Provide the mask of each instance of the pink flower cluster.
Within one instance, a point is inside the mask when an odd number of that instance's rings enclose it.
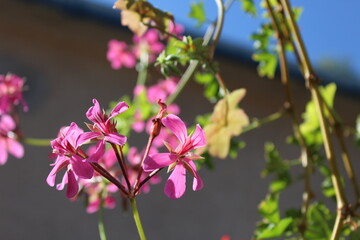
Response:
[[[24,83],[24,79],[16,75],[12,74],[8,74],[6,75],[0,75],[0,165],[6,164],[8,156],[8,152],[12,155],[17,158],[22,158],[24,154],[24,149],[22,145],[18,142],[19,134],[19,128],[15,119],[18,119],[18,113],[15,107],[21,103],[23,106],[23,110],[27,112],[28,108],[24,100],[22,94]]]
[[[203,187],[203,183],[197,172],[193,161],[202,158],[189,152],[206,144],[204,133],[198,124],[194,133],[188,135],[186,127],[183,121],[175,115],[171,114],[165,117],[167,106],[159,101],[160,109],[158,114],[152,121],[149,131],[150,138],[147,147],[140,154],[135,147],[131,147],[127,154],[127,162],[122,149],[128,138],[118,133],[114,117],[128,109],[128,105],[124,102],[118,103],[108,115],[101,109],[98,101],[94,98],[92,107],[87,111],[86,116],[94,124],[86,124],[90,131],[86,133],[73,122],[69,126],[61,128],[57,138],[51,141],[51,146],[56,157],[51,171],[47,178],[47,183],[51,186],[55,186],[56,175],[64,168],[65,173],[60,183],[56,185],[57,190],[62,190],[67,184],[66,193],[67,198],[76,198],[80,189],[87,195],[88,203],[87,212],[92,213],[97,211],[101,205],[107,208],[115,207],[114,193],[120,191],[120,196],[130,198],[135,196],[141,192],[146,193],[150,191],[150,184],[156,184],[160,182],[160,178],[157,174],[164,166],[169,166],[169,171],[173,171],[165,185],[165,194],[172,199],[181,197],[185,193],[186,170],[194,177],[193,184],[193,190],[198,190]],[[155,139],[163,141],[170,153],[159,153],[157,148],[162,146],[155,144]],[[95,143],[85,151],[81,148],[88,143]],[[163,134],[164,126],[170,134]],[[108,143],[113,149],[105,150]]]
[[[142,85],[136,86],[134,90],[134,96],[136,97],[144,92],[146,93],[147,101],[152,104],[157,102],[160,98],[162,101],[166,101],[169,96],[170,95],[175,92],[179,79],[175,77],[170,77],[164,80],[159,80],[158,83],[147,88]],[[146,123],[142,120],[143,118],[140,111],[137,111],[135,115],[135,120],[133,124],[132,123],[132,128],[135,132],[139,133],[143,131],[146,126],[146,130],[149,134],[149,130],[152,122],[152,118]],[[172,105],[167,106],[167,111],[176,115],[180,113],[180,109],[178,105],[174,104],[170,104]],[[162,145],[162,139],[160,143]],[[160,141],[159,139],[155,141]]]
[[[146,56],[147,60],[147,63],[153,63],[158,55],[164,50],[164,43],[166,39],[162,40],[162,37],[158,30],[153,29],[149,29],[144,35],[140,36],[134,35],[133,40],[133,44],[129,45],[125,42],[113,39],[108,42],[107,60],[110,62],[113,69],[119,69],[123,67],[130,68],[136,67],[137,60],[141,60],[142,56]],[[176,25],[172,24],[170,30],[172,34],[176,35],[180,38],[184,28],[180,25]]]

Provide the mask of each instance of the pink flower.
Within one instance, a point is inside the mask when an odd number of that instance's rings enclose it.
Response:
[[[98,197],[94,199],[88,203],[86,210],[89,214],[97,212],[99,210],[101,202],[101,198],[99,197]],[[116,202],[115,198],[111,197],[105,197],[104,200],[103,204],[105,208],[110,209],[111,209],[115,208],[116,204]]]
[[[147,92],[147,96],[150,103],[154,103],[158,101],[158,99],[161,99],[162,101],[166,101],[167,97],[174,92],[175,92],[177,85],[177,78],[167,78],[169,79],[159,81],[158,84],[154,85],[150,87],[149,88]]]
[[[15,135],[13,131],[16,127],[15,121],[8,115],[0,115],[0,165],[4,165],[7,161],[8,156],[8,152],[17,158],[22,158],[24,154],[24,150],[22,145],[15,139]]]
[[[106,208],[111,209],[116,206],[116,201],[112,195],[117,192],[118,188],[113,184],[103,180],[105,179],[98,173],[94,171],[94,177],[91,179],[79,179],[79,183],[82,187],[82,191],[86,196],[88,200],[88,204],[86,210],[89,213],[93,213],[97,211],[100,207],[101,202],[101,198],[103,198],[103,206]],[[108,149],[99,160],[98,163],[102,165],[107,171],[115,177],[118,172],[117,168],[115,168],[117,161],[114,151]],[[97,150],[95,146],[88,147],[87,154],[90,156],[94,154]]]
[[[144,150],[142,153],[138,153],[136,147],[131,147],[129,150],[128,154],[128,158],[127,158],[130,163],[130,165],[128,171],[130,182],[133,185],[137,179],[138,173],[139,173],[141,160],[144,153]],[[161,180],[160,176],[156,175],[149,180],[149,181],[142,185],[141,189],[140,189],[142,193],[146,193],[150,192],[150,184],[157,184],[161,182]],[[143,172],[140,178],[140,182],[144,180],[145,178],[149,176],[149,173],[145,172]],[[150,150],[150,154],[154,154],[158,152],[155,148],[151,148]]]
[[[100,140],[98,147],[98,151],[90,156],[91,161],[98,161],[99,158],[102,157],[103,151],[104,153],[105,142],[109,142],[118,145],[124,145],[127,139],[125,136],[121,135],[117,132],[116,126],[116,122],[111,121],[113,117],[114,117],[128,109],[128,105],[124,102],[119,102],[114,108],[111,112],[109,116],[105,114],[103,110],[101,110],[100,106],[97,100],[93,99],[94,106],[89,108],[86,114],[87,118],[95,124],[87,124],[88,128],[93,132],[88,132],[81,134],[78,141],[82,143],[94,139]]]
[[[107,57],[108,61],[110,61],[113,69],[119,69],[123,67],[124,66],[128,68],[133,68],[136,64],[136,58],[133,53],[129,50],[127,44],[124,42],[119,41],[115,40],[110,40],[108,44],[108,48]]]
[[[178,36],[179,39],[181,39],[183,35],[184,29],[184,27],[183,26],[179,24],[175,24],[174,22],[170,21],[169,26],[169,31],[170,33],[175,35]]]
[[[139,59],[141,56],[141,54],[145,52],[149,57],[149,62],[154,62],[156,58],[157,55],[162,52],[164,48],[164,44],[160,41],[160,36],[158,31],[154,29],[149,29],[144,35],[140,36],[134,35],[133,40],[134,44],[134,53]]]
[[[142,132],[144,130],[145,126],[145,122],[142,120],[141,116],[141,112],[137,111],[136,111],[134,116],[134,120],[135,120],[132,125],[133,126],[131,126],[134,131],[138,133]]]
[[[189,152],[192,150],[206,145],[206,141],[204,133],[200,126],[197,123],[195,132],[193,134],[187,135],[187,129],[183,121],[175,115],[170,114],[162,120],[163,125],[175,134],[180,143],[175,149],[170,145],[165,143],[170,153],[163,153],[151,154],[144,162],[144,170],[148,172],[164,167],[169,166],[169,171],[173,170],[165,185],[165,193],[169,198],[174,199],[180,198],[184,194],[186,187],[186,170],[194,177],[193,184],[193,190],[195,191],[199,190],[203,187],[203,183],[196,170],[196,167],[193,161],[202,158]]]
[[[12,74],[7,74],[6,76],[2,75],[0,75],[0,114],[8,113],[10,110],[12,106],[17,106],[20,102],[23,106],[23,110],[26,111],[28,110],[27,104],[25,102],[22,95],[23,87],[24,83],[24,79],[19,77],[19,76]]]
[[[66,197],[70,198],[74,197],[77,193],[79,188],[77,180],[80,178],[89,179],[93,177],[94,171],[92,167],[89,163],[84,154],[79,147],[81,143],[78,138],[83,134],[83,130],[81,129],[73,122],[70,126],[62,128],[59,133],[57,138],[50,143],[53,149],[53,153],[57,155],[57,159],[55,161],[51,166],[54,166],[47,178],[47,182],[50,186],[54,186],[55,184],[56,175],[61,169],[66,168],[66,173],[65,173],[61,183],[57,185],[57,190],[62,190],[67,183]]]

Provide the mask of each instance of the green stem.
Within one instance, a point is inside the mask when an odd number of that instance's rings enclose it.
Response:
[[[104,206],[103,208],[104,200],[102,195],[101,197],[101,201],[100,206],[98,212],[98,231],[99,229],[100,240],[107,240],[106,232],[104,224],[103,216],[103,212]]]
[[[50,142],[54,139],[46,139],[30,138],[24,138],[23,141],[26,144],[36,146],[50,146],[51,144]]]
[[[137,69],[138,73],[137,81],[136,85],[138,86],[141,85],[145,85],[145,84],[147,77],[148,64],[149,56],[147,52],[143,51],[140,55],[140,61]]]
[[[211,36],[213,36],[213,43],[212,45],[209,53],[210,59],[212,59],[215,48],[221,34],[223,23],[224,17],[224,13],[229,9],[233,2],[233,0],[228,0],[224,5],[221,0],[216,0],[216,2],[218,6],[218,17],[216,21],[216,26],[214,27],[215,24],[211,24],[208,28],[203,38],[204,39],[203,44],[203,46],[207,46],[211,40]],[[166,104],[171,105],[178,96],[190,79],[199,65],[199,61],[195,60],[192,60],[189,66],[186,70],[184,74],[182,76],[178,84],[176,91],[168,97]]]
[[[130,198],[131,207],[133,212],[133,215],[136,225],[140,239],[141,240],[146,240],[146,238],[142,225],[138,211],[135,198]]]
[[[267,124],[268,123],[275,121],[279,119],[285,115],[285,111],[283,110],[278,112],[277,112],[270,115],[262,119],[258,120],[259,119],[254,120],[247,126],[243,128],[242,133],[245,133],[260,127]]]

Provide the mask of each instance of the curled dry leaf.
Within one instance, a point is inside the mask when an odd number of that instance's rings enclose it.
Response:
[[[173,16],[169,13],[156,8],[150,3],[146,1],[138,0],[119,0],[114,3],[114,8],[122,10],[121,15],[121,22],[123,26],[128,26],[130,30],[139,36],[143,35],[145,33],[149,26],[153,26],[154,28],[158,29],[162,32],[168,32],[169,23],[173,21]]]

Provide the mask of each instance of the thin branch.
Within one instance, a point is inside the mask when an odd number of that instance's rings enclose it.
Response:
[[[123,185],[114,177],[106,170],[100,165],[99,164],[94,162],[90,162],[89,164],[93,167],[95,171],[96,171],[101,175],[112,183],[116,186],[117,186],[119,190],[121,190],[127,197],[128,195],[128,193]]]
[[[286,107],[290,116],[292,120],[292,124],[293,130],[295,136],[298,141],[301,148],[301,157],[302,165],[304,169],[304,189],[302,211],[302,221],[299,229],[302,236],[304,239],[304,233],[306,229],[306,218],[307,212],[311,198],[313,198],[313,193],[311,189],[311,170],[310,151],[300,130],[300,123],[298,119],[296,114],[294,101],[292,93],[288,69],[288,64],[286,56],[285,43],[285,36],[280,27],[278,23],[273,9],[270,4],[269,0],[266,0],[266,6],[274,28],[278,42],[280,64],[281,76],[281,81],[284,87],[285,94],[286,100]]]
[[[125,162],[123,154],[121,148],[120,150],[121,154],[120,156],[119,151],[117,147],[118,146],[113,143],[110,143],[113,149],[116,156],[121,169],[125,179],[128,189],[129,193],[131,191],[131,187],[129,179]]]
[[[306,81],[306,85],[310,91],[315,104],[320,124],[326,155],[330,166],[332,182],[335,190],[338,210],[337,211],[337,218],[333,230],[331,240],[335,240],[338,239],[340,234],[343,223],[344,216],[342,214],[343,209],[348,208],[348,202],[345,195],[341,182],[337,164],[335,158],[333,146],[330,135],[329,130],[329,126],[327,125],[324,108],[323,99],[322,99],[318,88],[319,80],[314,72],[301,36],[296,22],[293,13],[291,6],[288,0],[280,0],[287,16],[292,34],[302,63],[304,77]]]

